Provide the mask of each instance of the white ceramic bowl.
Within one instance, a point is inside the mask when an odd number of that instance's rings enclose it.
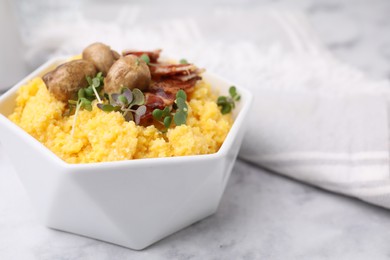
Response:
[[[235,121],[220,150],[216,154],[150,159],[143,159],[103,163],[79,164],[67,164],[42,144],[6,118],[14,109],[17,89],[31,79],[42,74],[65,60],[63,59],[54,59],[43,65],[2,96],[0,98],[0,140],[33,203],[44,224],[52,228],[86,236],[139,250],[183,228],[216,212],[243,138],[248,113],[252,97],[246,90],[236,86],[242,97],[233,114]],[[220,89],[221,94],[226,94],[231,83],[213,74],[206,72],[202,77],[214,87]]]

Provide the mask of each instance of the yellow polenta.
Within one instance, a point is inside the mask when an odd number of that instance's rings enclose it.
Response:
[[[175,156],[208,154],[217,152],[231,127],[232,123],[231,115],[222,115],[215,101],[216,97],[211,91],[210,86],[203,81],[199,81],[194,91],[189,97],[189,111],[186,125],[172,127],[164,135],[153,125],[146,127],[135,125],[134,121],[126,122],[120,112],[111,112],[107,113],[102,111],[94,105],[92,111],[81,110],[78,115],[73,137],[71,136],[71,132],[74,116],[64,116],[65,110],[65,104],[57,100],[50,94],[41,78],[35,78],[26,85],[22,86],[18,92],[15,111],[8,117],[14,122],[68,163],[86,163],[125,160],[141,158],[168,157]]]

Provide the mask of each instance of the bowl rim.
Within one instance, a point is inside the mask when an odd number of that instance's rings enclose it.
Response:
[[[9,128],[20,138],[29,143],[37,150],[44,154],[51,161],[61,167],[68,169],[77,169],[81,170],[86,169],[92,169],[98,167],[102,169],[115,167],[144,166],[150,165],[150,163],[166,164],[181,163],[189,161],[206,160],[212,160],[223,157],[227,154],[233,143],[241,127],[243,127],[245,118],[249,111],[253,98],[252,94],[246,89],[210,71],[205,72],[206,77],[210,76],[229,85],[234,85],[240,94],[243,101],[242,106],[235,119],[232,126],[227,135],[223,143],[217,152],[212,154],[192,155],[152,158],[145,158],[116,161],[104,162],[81,163],[75,164],[66,162],[58,156],[46,146],[9,119],[0,112],[0,125],[3,124]],[[69,59],[69,57],[59,56],[50,59],[17,83],[15,85],[0,96],[0,104],[9,97],[16,94],[18,89],[29,81],[38,76],[46,69],[56,64],[60,64],[64,61]]]

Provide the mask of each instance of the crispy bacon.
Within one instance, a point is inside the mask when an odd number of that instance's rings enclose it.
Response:
[[[153,93],[148,92],[146,93],[145,94],[145,102],[146,110],[145,114],[141,117],[140,124],[145,126],[149,125],[153,123],[153,120],[152,113],[154,109],[164,109],[164,107],[168,105],[167,100],[158,95]],[[170,103],[171,104],[174,102]]]
[[[146,126],[153,123],[153,119],[152,112],[156,109],[163,109],[168,106],[172,106],[176,98],[176,95],[179,90],[183,90],[188,94],[193,91],[197,81],[201,79],[200,74],[204,72],[204,69],[200,69],[192,64],[173,64],[159,63],[158,60],[161,50],[147,51],[126,50],[121,53],[125,56],[128,55],[135,55],[139,57],[144,54],[148,55],[150,59],[149,68],[151,73],[152,81],[148,89],[145,93],[145,99],[146,113],[141,118],[140,124]]]
[[[205,71],[204,69],[197,69],[197,70],[187,75],[179,75],[174,78],[177,79],[183,82],[185,82],[191,80],[195,78],[201,79],[201,77],[199,75]]]
[[[195,65],[191,64],[154,64],[154,63],[149,66],[152,77],[157,76],[163,76],[184,75],[188,75],[197,70],[198,69]]]
[[[174,100],[174,96],[173,98],[170,94],[165,93],[163,90],[158,90],[154,92],[149,92],[145,93],[145,97],[146,101],[145,102],[146,104],[156,108],[158,107],[162,107],[163,108],[166,106],[172,105]]]
[[[158,81],[153,81],[149,87],[149,91],[156,94],[172,100],[173,99],[174,100],[177,92],[181,89],[185,91],[187,94],[192,92],[196,83],[201,77],[198,76],[186,81],[182,81],[179,79],[162,79]]]
[[[196,77],[184,82],[179,79],[164,79],[160,81],[156,82],[152,82],[149,88],[149,91],[145,93],[145,100],[146,112],[141,118],[140,124],[145,126],[149,125],[153,123],[153,118],[152,113],[154,109],[164,109],[164,107],[173,105],[176,97],[176,93],[182,88],[187,94],[192,92],[196,83],[202,77],[198,76]]]
[[[144,54],[148,55],[151,63],[156,63],[158,60],[160,54],[162,50],[161,49],[157,49],[153,51],[148,51],[130,50],[126,50],[122,51],[122,55],[124,56],[129,55],[135,55],[139,57],[143,55]]]

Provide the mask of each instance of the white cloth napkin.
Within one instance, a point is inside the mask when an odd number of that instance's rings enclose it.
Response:
[[[239,157],[266,169],[333,191],[356,197],[374,204],[390,208],[389,148],[388,139],[388,110],[389,85],[387,81],[372,81],[360,72],[334,59],[318,42],[301,14],[278,10],[255,9],[249,10],[222,9],[200,19],[179,19],[144,25],[119,19],[108,24],[89,20],[80,15],[77,21],[58,30],[58,24],[41,26],[35,41],[30,49],[29,57],[33,60],[37,53],[43,54],[41,45],[50,50],[50,43],[57,44],[61,42],[56,54],[78,53],[87,43],[97,40],[105,42],[119,50],[126,48],[163,48],[166,55],[180,58],[184,57],[251,90],[255,97],[250,119],[250,126],[241,149]],[[124,8],[118,17],[126,17],[126,12],[132,13],[132,21],[137,21],[136,16],[143,11],[139,8]]]

